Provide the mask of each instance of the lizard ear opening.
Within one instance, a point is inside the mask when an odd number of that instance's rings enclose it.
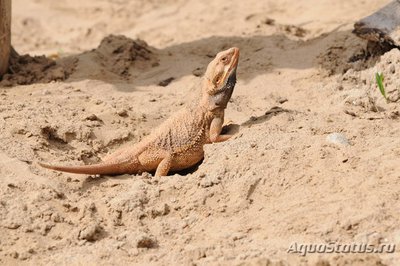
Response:
[[[222,75],[220,72],[218,75],[216,75],[212,82],[214,84],[212,85],[218,86],[221,81]]]

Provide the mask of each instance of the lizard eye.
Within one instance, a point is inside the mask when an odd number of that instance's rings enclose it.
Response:
[[[221,60],[223,63],[227,63],[228,59],[228,58],[229,57],[225,56],[221,58]]]

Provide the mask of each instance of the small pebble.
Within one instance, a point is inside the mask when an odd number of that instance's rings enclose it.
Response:
[[[346,136],[340,133],[330,133],[326,138],[327,141],[332,143],[334,144],[343,145],[347,146],[351,144],[350,143]]]
[[[117,114],[122,117],[127,117],[128,115],[128,111],[125,109],[121,109],[117,111]]]
[[[91,242],[95,241],[99,239],[102,231],[102,227],[99,224],[95,223],[93,224],[91,224],[81,230],[78,237],[79,239],[86,240]]]
[[[196,69],[192,71],[192,73],[194,76],[199,77],[203,75],[204,74],[204,70],[200,68],[196,68]]]
[[[389,69],[389,70],[391,74],[395,74],[396,70],[395,66],[396,65],[392,64]]]
[[[342,91],[344,89],[343,86],[344,85],[339,84],[338,86],[337,84],[336,90]]]
[[[99,119],[95,114],[92,114],[88,115],[85,119],[85,120],[94,121],[101,121],[101,119]]]
[[[146,235],[143,234],[143,235],[138,236],[136,244],[137,248],[144,248],[148,249],[157,247],[158,246],[157,242],[158,241],[150,236]]]
[[[169,77],[171,78],[168,78],[164,80],[159,82],[158,85],[164,87],[168,86],[174,79],[174,77]]]
[[[279,97],[277,100],[278,103],[282,104],[288,101],[288,99],[284,97]]]

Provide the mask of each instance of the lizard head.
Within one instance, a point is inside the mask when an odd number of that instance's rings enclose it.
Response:
[[[221,107],[225,108],[232,94],[236,81],[236,71],[238,63],[239,57],[239,49],[235,47],[226,50],[218,53],[214,59],[210,63],[207,68],[205,75],[206,91],[211,101],[213,106],[217,107]]]

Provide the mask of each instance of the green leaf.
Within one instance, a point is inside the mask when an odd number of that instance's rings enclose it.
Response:
[[[383,73],[379,74],[381,73],[376,73],[376,81],[379,89],[384,98],[387,100],[385,89],[384,85],[383,84],[384,78]]]

